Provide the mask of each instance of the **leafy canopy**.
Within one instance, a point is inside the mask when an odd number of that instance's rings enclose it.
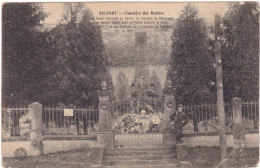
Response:
[[[82,3],[66,3],[64,10],[64,18],[62,23],[58,25],[52,30],[48,32],[44,32],[38,31],[41,22],[46,16],[38,5],[30,3],[8,3],[3,6],[3,65],[3,101],[7,104],[28,104],[36,101],[44,104],[53,105],[60,103],[67,105],[77,105],[84,106],[90,104],[97,103],[97,92],[101,87],[100,85],[102,81],[106,81],[108,90],[112,93],[113,87],[111,78],[108,67],[107,58],[104,53],[104,46],[100,27],[96,26],[95,22],[89,18],[93,17],[91,11],[85,8]]]

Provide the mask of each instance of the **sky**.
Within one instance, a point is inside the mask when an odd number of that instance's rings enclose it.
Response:
[[[183,7],[183,6],[188,3],[175,2],[171,3],[167,2],[159,2],[161,3],[155,2],[144,3],[124,2],[87,2],[89,3],[85,3],[85,6],[92,10],[93,13],[95,17],[99,16],[99,11],[118,11],[122,12],[127,11],[133,12],[134,11],[162,11],[165,13],[164,17],[173,17],[176,19],[179,15],[180,14]],[[213,22],[215,14],[219,14],[222,15],[227,11],[229,3],[227,2],[195,2],[191,3],[199,10],[199,17],[201,17],[205,19],[205,21],[209,22]],[[44,11],[48,13],[48,18],[45,19],[44,23],[51,24],[58,24],[62,16],[64,3],[42,3],[44,10]]]

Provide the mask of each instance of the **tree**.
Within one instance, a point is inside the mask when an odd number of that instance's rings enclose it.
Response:
[[[248,100],[254,100],[258,99],[259,75],[259,16],[258,3],[254,2],[245,2],[244,4],[236,3],[231,3],[228,11],[225,15],[223,21],[226,28],[223,35],[225,39],[222,43],[223,71],[224,92],[224,96],[225,100],[229,100],[234,97],[237,97]]]
[[[45,103],[54,104],[61,102],[66,105],[71,104],[78,105],[97,104],[97,90],[101,89],[100,85],[102,81],[107,81],[107,88],[111,91],[113,88],[112,82],[108,67],[107,59],[104,53],[104,46],[101,33],[101,29],[91,20],[92,14],[88,9],[84,10],[82,5],[73,5],[81,9],[69,8],[72,6],[68,5],[65,7],[65,11],[70,13],[70,18],[79,18],[76,14],[82,15],[81,20],[75,19],[71,19],[64,24],[60,24],[51,31],[48,40],[51,44],[51,51],[52,59],[48,71],[49,76],[46,84]],[[73,12],[75,11],[82,11],[80,12]]]
[[[168,72],[168,77],[171,81],[174,93],[176,96],[177,103],[199,103],[207,101],[211,101],[215,100],[215,93],[212,92],[213,89],[210,84],[213,81],[215,81],[215,73],[212,64],[214,58],[211,51],[210,52],[208,44],[209,40],[204,21],[198,17],[198,11],[193,5],[187,4],[184,8],[179,18],[177,19],[175,28],[172,35],[172,42],[171,49],[172,47],[171,60],[167,68]]]
[[[150,78],[150,82],[153,83],[154,83],[154,89],[155,93],[159,96],[158,97],[160,101],[162,97],[162,88],[159,77],[158,76],[155,70],[153,70],[153,71]]]
[[[42,62],[41,54],[42,47],[46,44],[42,33],[37,31],[37,27],[41,26],[40,22],[43,21],[46,16],[42,9],[38,4],[32,3],[7,3],[3,5],[3,44],[2,65],[3,79],[2,77],[3,104],[13,104],[17,103],[37,101],[40,94],[42,77],[43,73],[42,68]]]
[[[127,102],[130,98],[130,89],[127,77],[126,76],[122,71],[120,71],[117,77],[117,82],[115,88],[115,93],[116,99],[119,103],[121,101],[123,102]]]
[[[65,11],[63,15],[63,21],[64,21],[68,24],[69,24],[71,28],[75,28],[78,23],[80,23],[81,20],[85,10],[84,9],[84,4],[82,3],[65,3],[64,6],[64,11]]]

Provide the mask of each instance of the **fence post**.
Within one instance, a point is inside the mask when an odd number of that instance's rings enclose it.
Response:
[[[32,145],[36,148],[37,148],[39,153],[42,154],[42,132],[43,134],[42,125],[42,104],[35,102],[36,103],[31,103],[28,108],[29,110],[29,114],[31,117],[31,124],[30,139],[32,143]]]
[[[99,127],[97,135],[97,141],[100,146],[105,147],[113,147],[114,145],[114,136],[112,130],[112,119],[110,102],[109,97],[109,93],[106,89],[106,86],[102,86],[102,90],[98,93],[99,103],[98,109],[99,111],[99,118],[98,125]],[[107,85],[103,83],[101,83],[104,85]]]
[[[244,148],[245,146],[245,140],[244,129],[242,117],[242,102],[241,98],[234,97],[236,98],[232,98],[232,104],[233,122],[233,134],[234,144],[234,148]]]
[[[164,146],[169,146],[176,145],[176,137],[174,132],[175,131],[170,128],[170,115],[176,112],[176,105],[175,96],[171,95],[165,95],[164,104],[164,125],[163,142]]]

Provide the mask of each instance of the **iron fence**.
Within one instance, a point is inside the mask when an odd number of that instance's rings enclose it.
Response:
[[[67,115],[65,111],[67,109],[63,107],[53,106],[45,107],[42,108],[43,132],[46,135],[93,135],[97,133],[98,127],[97,125],[98,121],[98,109],[94,107],[84,108],[68,108],[72,113]],[[16,136],[25,136],[29,134],[30,130],[30,119],[29,111],[27,107],[2,107],[2,138],[8,138]]]
[[[48,107],[43,107],[43,126],[44,134],[47,135],[93,135],[97,133],[98,127],[97,125],[98,121],[98,109],[93,107],[86,108],[82,108],[74,107],[73,108],[55,107],[50,106]]]
[[[259,127],[259,102],[257,101],[243,101],[242,104],[242,111],[243,121],[245,129],[258,129]]]
[[[217,107],[215,103],[204,103],[206,104],[194,105],[184,105],[184,111],[188,119],[188,123],[183,129],[187,132],[195,132],[214,131],[212,132],[218,131],[218,120]],[[253,101],[249,102],[247,101],[243,101],[242,104],[242,110],[243,124],[245,129],[258,129],[259,119],[259,105],[257,101]],[[232,130],[233,117],[232,104],[233,103],[227,102],[224,107],[225,113],[225,122],[226,130]]]
[[[183,129],[186,132],[191,132],[211,131],[211,129],[213,129],[212,131],[216,130],[217,128],[216,124],[215,124],[217,120],[217,114],[216,105],[213,103],[206,103],[208,104],[192,105],[185,105],[184,103],[184,107],[183,109],[188,119],[188,122]],[[211,123],[208,122],[211,121]]]
[[[91,135],[96,134],[98,127],[97,125],[98,121],[98,111],[97,107],[81,108],[75,107],[67,109],[72,109],[72,113],[68,115],[63,111],[67,108],[56,106],[46,106],[42,108],[43,129],[45,135]],[[184,111],[188,118],[188,122],[183,129],[184,132],[191,132],[218,131],[218,123],[217,118],[218,118],[216,105],[213,103],[206,103],[208,104],[192,105],[184,105]],[[28,107],[2,107],[2,137],[20,136],[26,133],[25,127],[30,125],[28,118]],[[244,127],[246,130],[259,128],[259,101],[242,101],[242,114]],[[149,112],[149,108],[140,105],[133,108],[130,102],[116,102],[112,104],[112,116],[114,120],[123,115],[131,112],[139,114],[142,109],[145,109],[148,114]],[[225,103],[226,123],[226,130],[232,130],[233,117],[232,104],[228,102]],[[151,105],[153,113],[159,112],[163,113],[164,108],[162,102],[158,102]]]
[[[22,120],[21,122],[22,115],[23,116],[24,116],[28,114],[28,108],[24,107],[2,107],[2,137],[4,138],[8,138],[12,136],[20,136],[20,134],[21,128],[20,128]],[[28,126],[29,124],[29,119],[27,124]],[[25,124],[27,123],[22,123]]]

